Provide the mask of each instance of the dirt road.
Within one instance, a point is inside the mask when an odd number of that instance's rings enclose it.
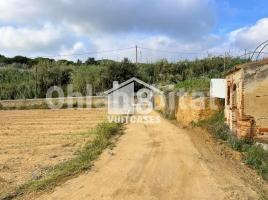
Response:
[[[45,200],[50,199],[57,200],[66,199],[79,200],[92,199],[97,200],[101,199],[126,200],[138,200],[136,199],[149,200],[160,199],[167,200],[218,199],[259,199],[259,195],[256,189],[248,183],[244,182],[242,177],[228,165],[223,158],[217,158],[214,156],[207,156],[202,153],[198,149],[186,131],[177,127],[165,119],[161,119],[161,123],[157,124],[130,124],[126,126],[126,133],[121,137],[113,151],[107,151],[96,161],[93,169],[87,173],[68,181],[61,186],[55,189],[54,193],[43,195],[39,199]]]

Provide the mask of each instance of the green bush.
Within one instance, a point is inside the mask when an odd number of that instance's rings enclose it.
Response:
[[[268,180],[268,152],[258,145],[259,146],[252,146],[248,148],[245,154],[245,163],[249,165],[253,168],[257,170],[263,177],[264,179]]]
[[[208,91],[210,86],[210,79],[208,78],[194,78],[196,79],[191,79],[183,81],[178,83],[175,87],[177,90],[182,89],[183,89],[187,92],[198,91]]]
[[[245,138],[238,138],[232,133],[227,125],[225,125],[224,120],[224,114],[223,112],[219,112],[210,118],[199,122],[198,125],[201,126],[208,128],[209,132],[212,133],[215,138],[218,139],[224,140],[228,146],[237,151],[243,152],[244,158],[244,162],[248,165],[252,167],[253,169],[257,170],[258,173],[261,174],[264,179],[268,180],[268,152],[265,150],[260,146],[255,146],[253,140]]]
[[[81,92],[84,96],[86,93],[86,84],[92,84],[93,95],[111,88],[113,81],[123,82],[134,76],[148,83],[153,84],[164,85],[175,84],[177,89],[184,88],[189,91],[198,90],[203,90],[207,91],[209,87],[209,80],[213,77],[223,77],[224,68],[223,65],[224,62],[222,57],[216,57],[192,60],[183,60],[175,63],[171,63],[166,60],[161,60],[151,64],[140,64],[137,66],[125,58],[122,62],[108,61],[96,61],[90,59],[85,63],[80,61],[75,63],[71,61],[63,60],[56,61],[51,59],[44,58],[28,59],[24,57],[17,57],[10,59],[0,55],[0,99],[15,99],[32,98],[36,97],[40,98],[44,98],[48,89],[55,85],[63,87],[65,94],[67,85],[73,84],[76,92]],[[231,57],[226,57],[227,70],[238,64],[246,62],[247,60]],[[15,61],[21,63],[14,63]]]
[[[87,89],[87,84],[91,84],[93,94],[102,90],[104,90],[103,84],[101,78],[102,67],[100,66],[78,66],[80,67],[76,67],[71,76],[71,83],[73,84],[75,92],[79,92],[83,95],[89,95]]]
[[[34,82],[34,77],[30,70],[26,69],[22,69],[12,68],[13,67],[7,68],[8,67],[0,69],[0,98],[1,100],[6,99],[17,99],[30,98],[34,98],[35,87]]]
[[[227,138],[227,142],[232,149],[239,151],[243,151],[244,149],[244,144],[245,144],[243,140],[237,138],[236,136],[231,135]]]
[[[230,135],[230,131],[227,125],[220,123],[222,122],[218,122],[214,125],[215,133],[215,137],[219,139],[225,140],[229,140],[228,139]]]
[[[228,140],[228,138],[231,134],[229,127],[224,123],[224,113],[223,111],[215,114],[211,117],[207,119],[201,121],[197,123],[197,126],[204,126],[208,128],[210,132],[211,133],[212,133],[215,138],[224,140],[224,141]]]

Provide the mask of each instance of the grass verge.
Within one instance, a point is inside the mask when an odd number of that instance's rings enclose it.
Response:
[[[86,144],[82,150],[78,152],[75,158],[66,162],[56,165],[49,170],[44,177],[42,177],[38,180],[32,180],[19,187],[16,191],[11,193],[4,197],[0,198],[0,199],[7,200],[12,199],[21,195],[33,192],[37,192],[43,190],[48,190],[54,188],[69,177],[78,174],[83,171],[90,169],[92,165],[92,161],[98,157],[107,146],[111,144],[111,138],[117,134],[120,134],[122,129],[122,124],[105,122],[101,124],[96,128],[87,134],[95,134],[96,136],[94,140]]]
[[[220,113],[216,113],[215,115],[208,119],[201,121],[196,124],[195,125],[207,128],[210,133],[217,139],[220,140],[225,141],[226,144],[233,149],[242,153],[243,155],[243,159],[246,164],[257,171],[267,182],[268,180],[268,152],[264,150],[261,146],[254,144],[254,141],[247,139],[239,139],[231,132],[229,128],[224,122],[224,114],[225,113],[221,112]]]

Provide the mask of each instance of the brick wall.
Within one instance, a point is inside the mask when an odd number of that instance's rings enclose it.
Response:
[[[265,130],[268,126],[268,64],[257,65],[253,65],[249,64],[248,66],[246,65],[242,68],[230,74],[226,77],[227,85],[230,89],[230,95],[226,95],[227,97],[230,96],[230,102],[228,105],[228,99],[226,100],[225,109],[225,114],[226,122],[229,126],[232,131],[239,137],[255,137],[258,129]],[[236,92],[232,91],[234,86],[236,86]],[[236,94],[236,98],[232,98],[235,92]],[[228,88],[227,91],[228,94]]]

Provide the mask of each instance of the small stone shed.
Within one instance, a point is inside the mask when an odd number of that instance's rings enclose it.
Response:
[[[266,59],[261,61],[248,63],[237,66],[232,70],[226,74],[226,89],[225,114],[225,118],[226,122],[232,131],[239,137],[245,137],[252,138],[262,136],[268,136],[268,59]]]

